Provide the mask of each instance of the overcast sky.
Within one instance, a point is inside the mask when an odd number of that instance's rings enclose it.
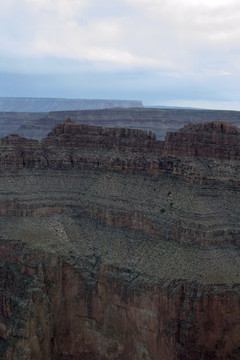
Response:
[[[0,3],[0,96],[33,96],[45,97],[139,99],[146,105],[168,105],[191,106],[240,110],[240,0],[234,0],[15,0],[7,0]]]

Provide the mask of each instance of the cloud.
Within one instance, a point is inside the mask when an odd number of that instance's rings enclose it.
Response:
[[[191,97],[194,89],[203,88],[196,96],[209,96],[208,88],[220,95],[219,83],[223,87],[227,78],[229,94],[233,88],[238,95],[236,81],[240,73],[240,3],[236,0],[116,0],[112,1],[104,0],[9,0],[0,3],[0,46],[1,50],[0,71],[27,74],[39,73],[78,74],[80,78],[84,72],[93,73],[92,79],[97,74],[119,74],[119,83],[124,80],[128,87],[140,91],[140,87],[149,91],[151,87],[163,95],[162,89],[170,89],[167,95],[174,94],[174,85],[181,94],[181,88],[188,88]],[[130,80],[130,73],[135,74]],[[103,80],[100,86],[105,86]]]
[[[63,57],[94,62],[105,62],[116,66],[151,67],[186,73],[196,71],[203,73],[208,70],[206,55],[210,66],[218,67],[217,61],[221,55],[227,67],[235,66],[226,52],[232,52],[240,40],[239,20],[240,16],[240,7],[235,0],[194,0],[117,0],[111,5],[105,0],[100,3],[94,0],[9,0],[0,5],[0,44],[3,54],[15,56],[27,56],[36,57],[43,56]],[[205,52],[204,59],[200,60]],[[229,72],[228,67],[224,71]]]
[[[82,60],[88,60],[94,62],[107,62],[118,65],[132,65],[136,66],[143,65],[154,65],[154,60],[145,56],[138,57],[136,54],[132,53],[130,47],[126,45],[121,19],[112,17],[98,17],[95,12],[94,3],[75,0],[23,0],[20,8],[18,8],[16,0],[9,0],[8,5],[0,16],[0,44],[3,54],[8,54],[15,56],[29,56],[36,57],[43,56],[63,57]],[[12,20],[17,18],[17,22]]]
[[[69,0],[71,1],[65,0],[25,0],[25,1],[35,12],[39,12],[40,11],[44,13],[49,13],[53,15],[57,15],[61,20],[74,18],[82,9],[87,6],[87,2],[83,0]]]
[[[151,44],[159,39],[159,48],[163,43],[163,50],[168,52],[170,58],[172,49],[174,49],[175,56],[179,65],[189,63],[195,63],[195,58],[191,59],[191,54],[196,52],[198,56],[208,56],[208,52],[212,53],[212,46],[216,51],[217,58],[220,52],[225,52],[230,49],[236,49],[236,45],[239,46],[239,34],[240,4],[235,0],[210,0],[177,0],[160,1],[156,0],[125,0],[134,7],[139,7],[138,12],[142,14],[142,33],[150,26],[151,30],[151,39],[149,39]],[[227,49],[222,47],[227,45]]]

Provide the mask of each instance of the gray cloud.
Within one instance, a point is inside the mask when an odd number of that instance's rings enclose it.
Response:
[[[74,79],[83,79],[81,91],[104,92],[107,98],[109,94],[128,95],[136,98],[138,94],[149,103],[152,96],[152,103],[159,102],[184,101],[205,103],[209,101],[219,107],[220,102],[232,103],[236,106],[236,99],[239,95],[238,79],[240,75],[240,56],[239,37],[240,4],[235,0],[115,0],[112,4],[108,1],[86,0],[10,0],[0,5],[0,45],[1,49],[0,72],[7,74],[20,74],[22,87],[26,78],[28,92],[38,74],[45,74],[46,88],[48,76],[58,76],[61,80],[69,75],[68,90],[79,87],[79,83],[75,85]],[[36,85],[32,85],[32,91],[40,91]],[[110,81],[102,81],[103,76]],[[87,85],[91,78],[91,86]],[[40,89],[44,90],[44,83]],[[51,94],[54,96],[54,88]]]

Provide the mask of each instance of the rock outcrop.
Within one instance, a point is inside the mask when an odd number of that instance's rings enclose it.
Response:
[[[0,139],[1,154],[0,161],[0,169],[29,168],[75,169],[82,168],[90,168],[114,170],[131,173],[143,173],[158,176],[163,173],[179,176],[192,183],[209,184],[215,183],[234,188],[239,187],[240,181],[240,165],[239,158],[240,130],[236,126],[225,123],[214,122],[210,123],[191,124],[184,127],[178,132],[167,133],[165,141],[157,140],[154,133],[142,130],[119,128],[106,128],[82,124],[77,124],[69,120],[55,126],[45,139],[40,142],[22,138],[17,135],[11,135]]]
[[[170,132],[177,131],[185,125],[189,123],[206,122],[210,122],[217,121],[231,123],[240,126],[240,111],[206,110],[176,109],[164,109],[140,107],[136,108],[119,108],[109,109],[87,110],[79,110],[57,111],[50,111],[49,113],[17,112],[0,112],[0,138],[10,133],[16,133],[23,137],[32,138],[40,140],[46,136],[56,124],[64,121],[68,117],[80,124],[94,125],[106,127],[111,127],[134,128],[154,132],[159,140],[164,140],[166,132]]]
[[[78,124],[72,121],[68,118],[63,124],[56,125],[46,138],[42,140],[43,146],[50,146],[78,148],[101,148],[110,150],[113,149],[120,151],[132,153],[137,152],[157,152],[161,151],[160,142],[156,140],[156,136],[151,131],[149,132],[137,129],[119,128],[104,128],[100,126],[93,126],[82,124]]]
[[[153,133],[141,130],[79,125],[68,119],[65,123],[56,125],[44,140],[40,142],[11,135],[0,139],[0,360],[79,360],[201,360],[238,360],[240,356],[240,227],[239,222],[240,210],[238,145],[240,136],[239,128],[224,123],[190,124],[177,133],[168,133],[165,141],[159,141]]]
[[[210,123],[204,123],[190,124],[186,125],[178,132],[167,133],[164,148],[164,153],[168,155],[172,155],[192,157],[209,158],[214,158],[224,160],[240,160],[240,128],[232,124],[217,122]]]
[[[77,268],[53,254],[47,256],[37,250],[27,251],[22,244],[0,242],[2,258],[0,267],[2,284],[7,290],[0,299],[1,317],[1,328],[0,346],[5,359],[81,359],[85,360],[102,359],[140,360],[147,359],[179,359],[183,360],[202,359],[239,359],[239,341],[240,324],[239,319],[239,286],[213,285],[201,285],[196,282],[189,283],[185,280],[174,280],[168,285],[149,285],[134,279],[135,274],[128,267],[107,266],[101,263],[96,254],[89,257],[89,264],[80,264],[84,269]]]

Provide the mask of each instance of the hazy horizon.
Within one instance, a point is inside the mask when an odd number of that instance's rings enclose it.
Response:
[[[240,4],[235,0],[167,0],[117,0],[113,3],[93,0],[9,0],[0,4],[0,43],[1,47],[0,66],[0,97],[33,97],[81,99],[112,99],[141,100],[145,106],[171,106],[234,110],[240,110],[240,98],[239,34]]]

